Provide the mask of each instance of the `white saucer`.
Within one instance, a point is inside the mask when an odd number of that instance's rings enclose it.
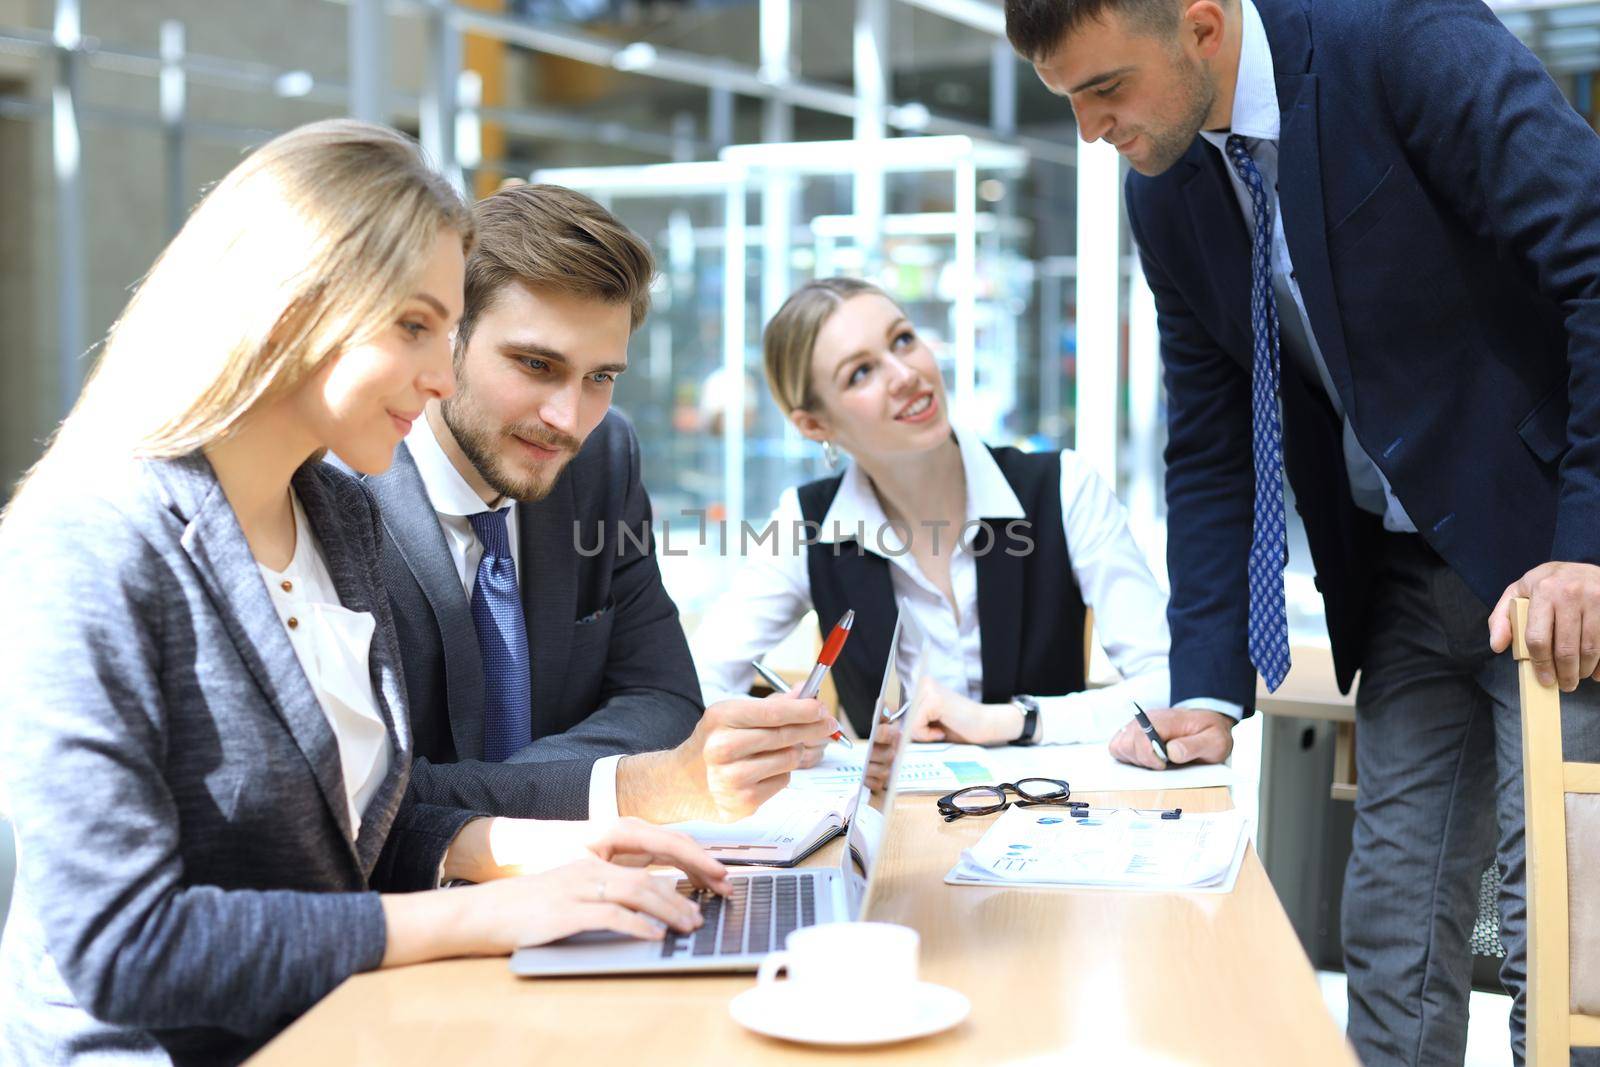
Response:
[[[787,980],[763,986],[758,985],[733,998],[729,1009],[736,1022],[757,1033],[794,1042],[836,1046],[861,1046],[899,1042],[940,1032],[959,1024],[970,1012],[970,1001],[963,994],[934,983],[917,982],[905,1010],[888,1014],[867,1007],[863,1010],[845,1010],[841,1003],[821,1004],[814,994],[798,992]]]

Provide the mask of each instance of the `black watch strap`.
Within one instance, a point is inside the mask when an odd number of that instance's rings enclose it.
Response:
[[[1039,705],[1033,697],[1025,695],[1012,696],[1011,704],[1020,709],[1024,715],[1022,731],[1014,743],[1021,745],[1031,745],[1036,743],[1038,733],[1039,715]]]

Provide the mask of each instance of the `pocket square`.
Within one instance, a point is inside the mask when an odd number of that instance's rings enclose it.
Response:
[[[609,603],[595,612],[594,612],[576,620],[575,625],[582,626],[594,623],[603,617],[611,611],[614,605]]]

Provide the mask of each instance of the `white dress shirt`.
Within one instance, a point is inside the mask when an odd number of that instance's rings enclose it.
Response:
[[[1039,739],[1047,744],[1104,740],[1131,717],[1131,702],[1163,707],[1170,699],[1166,599],[1128,530],[1125,510],[1106,484],[1070,449],[1061,452],[1061,510],[1072,569],[1086,604],[1093,608],[1102,648],[1124,678],[1113,686],[1060,696],[1040,696]],[[751,664],[780,643],[812,607],[806,549],[799,544],[800,504],[797,489],[785,490],[770,521],[777,535],[753,546],[728,592],[710,608],[690,641],[706,704],[745,694],[753,679]],[[935,654],[926,672],[946,689],[982,701],[982,663],[977,604],[977,561],[968,547],[957,543],[950,556],[951,603],[925,575],[892,532],[883,539],[897,608],[923,629]],[[976,437],[956,433],[967,484],[967,519],[1024,519],[1024,509],[987,448]],[[864,528],[863,547],[872,552],[887,521],[875,489],[858,466],[850,464],[823,523],[819,539],[826,544]],[[915,677],[917,648],[901,647],[896,664],[903,678]],[[1079,641],[1078,620],[1065,620],[1065,640]]]
[[[370,613],[351,611],[342,605],[320,549],[309,526],[297,495],[292,494],[296,537],[292,560],[282,572],[257,563],[277,613],[285,626],[291,644],[333,732],[337,745],[353,840],[359,834],[362,813],[389,770],[391,741],[373,690],[370,669],[370,650],[376,622]]]
[[[468,517],[495,509],[483,501],[451,462],[434,433],[427,416],[417,420],[406,438],[406,442],[442,528],[463,589],[470,603],[483,548]],[[592,767],[589,796],[589,818],[615,818],[617,814],[616,780],[619,755],[599,759]],[[519,514],[513,502],[501,500],[496,505],[506,513],[511,556],[520,587]]]

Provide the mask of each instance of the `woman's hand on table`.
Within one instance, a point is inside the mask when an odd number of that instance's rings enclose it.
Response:
[[[1024,713],[1012,704],[982,704],[945,687],[930,677],[924,675],[919,683],[910,718],[911,740],[915,742],[950,742],[992,746],[1012,743],[1022,735]]]

